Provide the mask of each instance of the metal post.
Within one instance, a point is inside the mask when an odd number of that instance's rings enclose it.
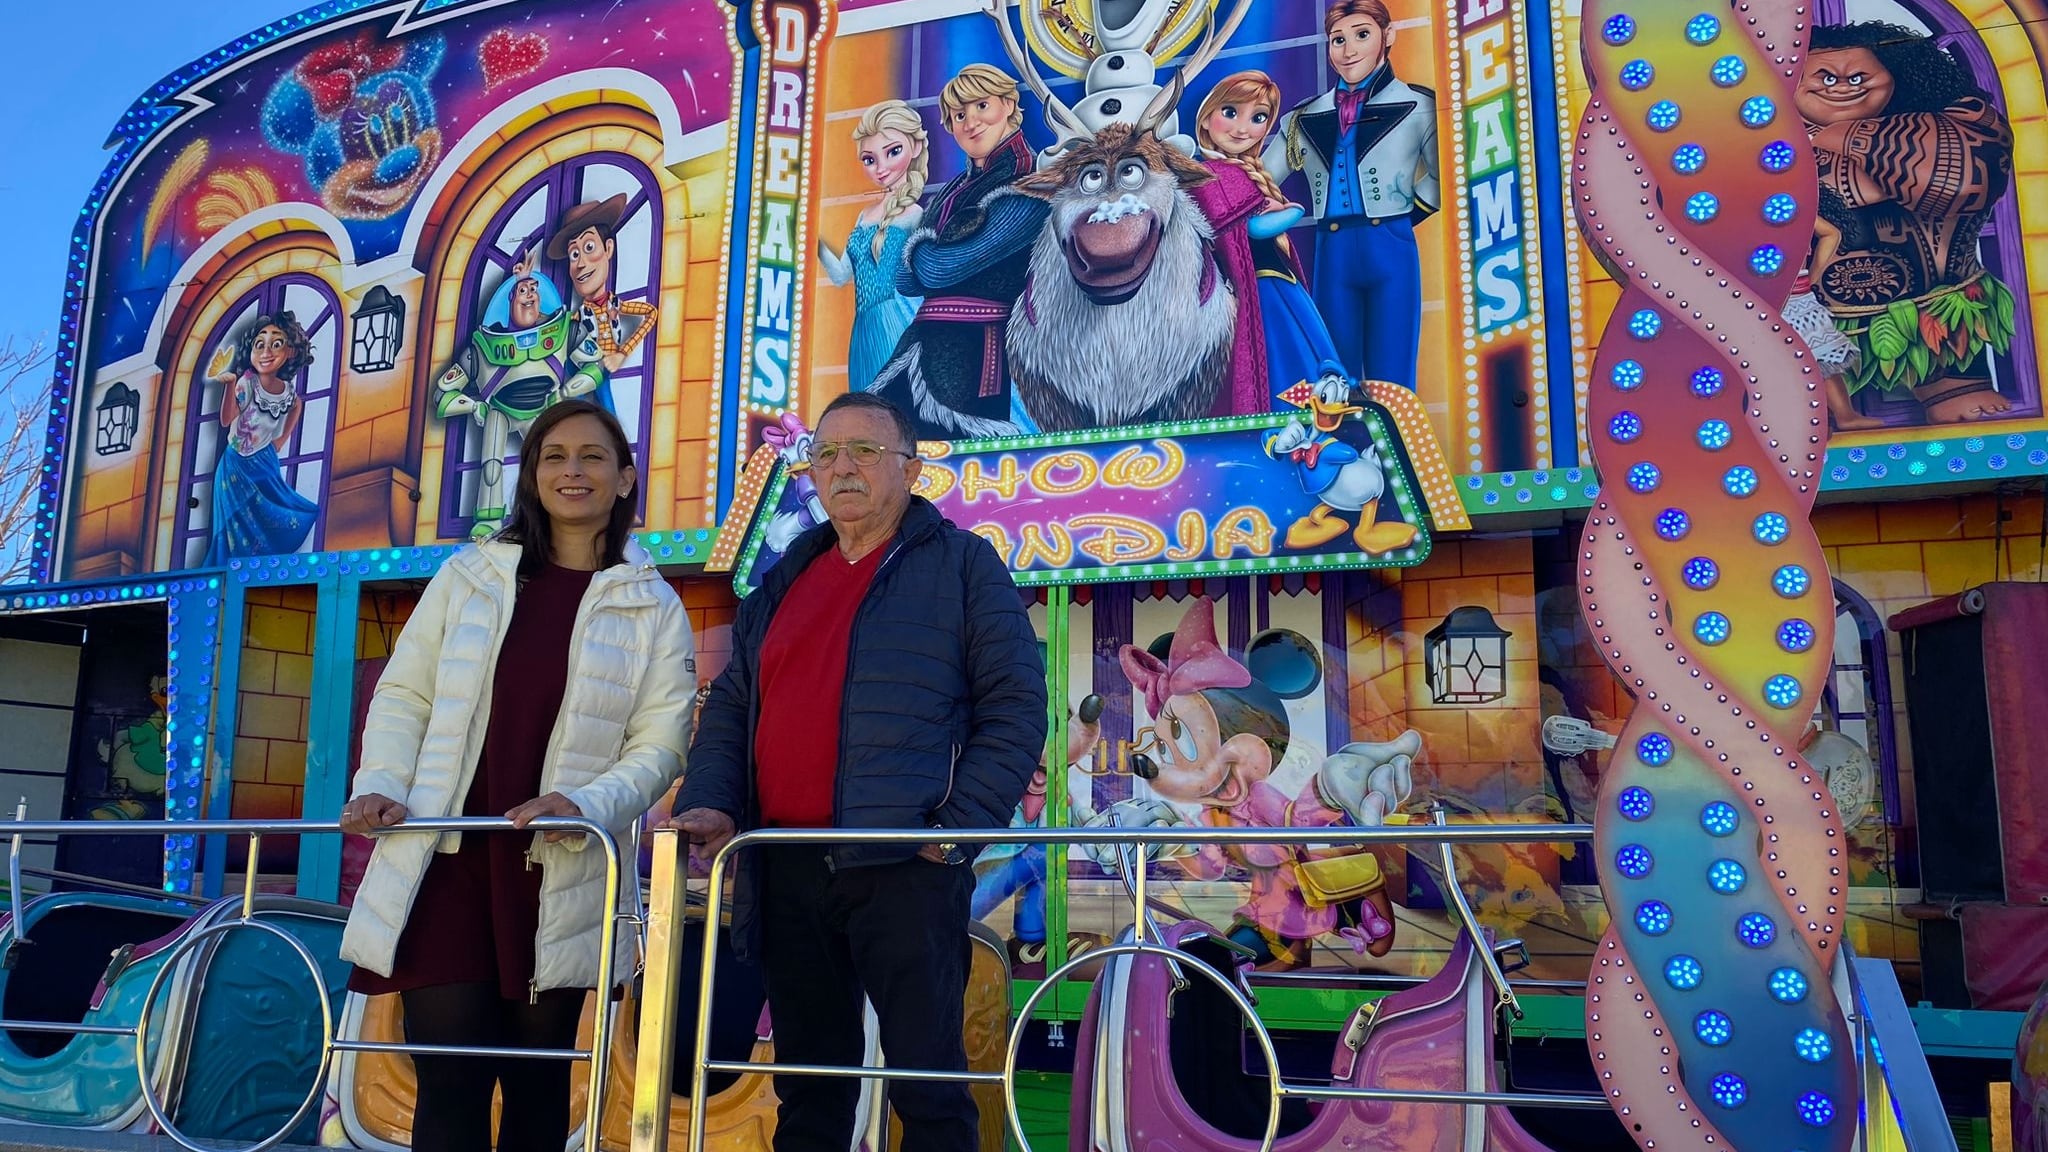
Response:
[[[1445,874],[1444,891],[1453,905],[1461,924],[1471,936],[1482,965],[1498,996],[1498,1005],[1507,1007],[1517,1021],[1525,1016],[1517,997],[1506,978],[1476,916],[1458,882],[1452,844],[1446,840],[1439,843],[1440,857]],[[1432,806],[1433,823],[1438,827],[1448,827],[1447,810],[1439,803]]]
[[[599,948],[599,967],[592,1035],[591,1066],[587,1096],[584,1148],[588,1152],[598,1152],[604,1087],[609,1069],[608,1050],[612,1029],[612,990],[615,985],[616,942],[619,924],[618,900],[621,882],[622,862],[616,840],[606,832],[601,835],[599,847],[607,854]]]
[[[647,944],[639,1007],[641,1025],[636,1053],[630,1132],[631,1148],[639,1152],[667,1152],[673,1073],[673,1043],[666,1042],[676,1014],[680,968],[687,923],[687,866],[679,832],[663,827],[654,832],[652,858],[652,898],[647,909]],[[655,1023],[653,1038],[662,1042],[651,1042],[649,1023]],[[715,925],[707,921],[706,933],[715,932]]]
[[[686,1152],[703,1152],[707,1124],[706,1109],[708,1089],[705,1067],[709,1059],[711,1008],[715,998],[717,928],[721,919],[724,887],[728,864],[735,849],[748,835],[743,834],[726,843],[712,858],[706,902],[705,925],[701,954],[691,1082],[691,1105]],[[662,1039],[668,1041],[670,1020],[662,1025]],[[632,1152],[641,1152],[637,1145]]]
[[[253,919],[261,838],[261,834],[251,834],[248,839],[246,852],[241,919],[245,921]]]

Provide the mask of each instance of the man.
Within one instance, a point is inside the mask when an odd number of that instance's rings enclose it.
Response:
[[[623,192],[600,201],[577,205],[564,214],[546,250],[549,260],[568,260],[568,277],[573,292],[580,302],[575,314],[575,341],[569,356],[578,371],[565,390],[572,395],[586,394],[616,416],[617,410],[609,389],[610,378],[653,331],[657,309],[651,301],[617,299],[610,285],[616,252],[615,234],[627,206],[627,196]],[[624,333],[625,316],[641,317],[630,337]]]
[[[970,161],[967,168],[946,184],[923,215],[923,224],[904,247],[896,286],[899,294],[923,300],[892,355],[868,387],[910,415],[920,439],[975,439],[1014,435],[1034,430],[1013,395],[1004,342],[1007,322],[1028,278],[1031,249],[1050,209],[1046,200],[1015,191],[1011,184],[1034,171],[1034,156],[1021,131],[1023,118],[1016,82],[993,66],[970,63],[941,89],[940,104],[944,126]]]
[[[1262,158],[1266,168],[1279,181],[1300,170],[1308,176],[1316,223],[1313,295],[1346,369],[1357,380],[1384,380],[1414,390],[1420,335],[1422,284],[1414,226],[1437,211],[1441,204],[1435,95],[1428,89],[1406,84],[1394,76],[1388,57],[1395,37],[1385,0],[1336,0],[1325,13],[1328,62],[1341,83],[1284,115]]]
[[[713,851],[743,827],[984,829],[1004,827],[1025,791],[1048,733],[1044,661],[1010,574],[986,540],[951,524],[911,489],[922,469],[908,420],[886,400],[853,392],[827,406],[810,452],[829,521],[800,535],[739,609],[729,666],[711,687],[669,825]],[[964,1070],[963,1011],[969,955],[968,909],[975,876],[957,845],[801,845],[745,851],[738,860],[733,927],[736,951],[762,964],[779,1062],[858,1067],[864,1050],[862,993],[873,1001],[889,1066]],[[775,1152],[844,1152],[851,1144],[857,1080],[779,1076]],[[902,1081],[888,1090],[904,1129],[903,1152],[971,1152],[977,1147],[977,1110],[965,1085]]]

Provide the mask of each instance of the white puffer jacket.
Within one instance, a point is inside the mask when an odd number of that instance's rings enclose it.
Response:
[[[558,791],[619,838],[622,852],[621,905],[638,878],[629,840],[633,827],[675,781],[689,742],[695,681],[693,638],[681,601],[637,545],[629,545],[626,563],[595,573],[580,606],[572,640],[567,688],[544,761],[540,794]],[[369,707],[352,796],[377,793],[399,800],[418,819],[460,816],[476,769],[490,712],[493,673],[511,617],[520,549],[512,543],[489,541],[461,549],[433,578],[400,635]],[[549,843],[535,833],[530,856],[543,869],[533,989],[595,987],[603,922],[604,855],[580,836]],[[354,902],[342,942],[341,957],[381,975],[390,976],[398,942],[434,850],[456,852],[460,833],[386,834],[379,838]],[[622,934],[612,982],[629,977],[635,963],[633,935]]]

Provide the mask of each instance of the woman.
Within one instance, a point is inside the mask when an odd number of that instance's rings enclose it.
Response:
[[[890,99],[869,107],[853,132],[862,165],[879,192],[859,216],[843,252],[835,253],[822,237],[819,242],[820,257],[829,279],[837,287],[853,282],[856,289],[856,309],[848,349],[848,389],[863,390],[883,368],[914,315],[920,300],[901,296],[894,286],[905,242],[921,223],[920,197],[926,185],[929,161],[927,132],[918,113],[902,100]]]
[[[290,310],[257,317],[231,345],[222,345],[209,368],[208,377],[225,386],[218,420],[229,431],[216,463],[212,490],[211,533],[204,566],[224,566],[230,559],[294,553],[303,545],[319,515],[319,508],[286,481],[276,445],[289,444],[303,412],[295,383],[311,365],[313,349],[309,338]]]
[[[541,413],[523,441],[512,516],[496,536],[456,553],[432,580],[398,640],[367,712],[360,765],[340,821],[345,832],[363,834],[417,817],[509,816],[520,829],[539,816],[585,816],[623,838],[677,777],[691,729],[693,639],[679,598],[631,538],[636,472],[617,418],[588,401],[566,401]],[[341,954],[357,966],[348,987],[361,994],[400,993],[410,1043],[566,1049],[574,1044],[586,991],[596,987],[605,860],[576,833],[417,836],[399,832],[379,837],[350,914]],[[499,1148],[559,1151],[569,1131],[569,1062],[556,1059],[420,1057],[412,1146],[442,1152],[489,1149],[493,1087],[504,1087]],[[634,956],[621,948],[610,981],[629,975]]]
[[[1302,207],[1287,202],[1258,158],[1279,107],[1280,90],[1264,72],[1242,71],[1223,78],[1201,103],[1196,138],[1215,180],[1190,191],[1216,231],[1223,268],[1237,290],[1239,335],[1233,354],[1231,415],[1273,411],[1275,395],[1304,380],[1312,385],[1325,374],[1345,375],[1333,340],[1304,283],[1299,259],[1284,233],[1302,218]],[[1265,387],[1255,398],[1248,392],[1255,382]]]

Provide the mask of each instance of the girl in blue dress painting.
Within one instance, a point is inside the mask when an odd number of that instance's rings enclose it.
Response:
[[[295,553],[303,544],[320,514],[318,506],[295,490],[286,480],[276,446],[290,441],[303,411],[295,383],[311,364],[312,344],[290,310],[257,317],[210,365],[209,376],[225,386],[219,418],[227,433],[216,464],[212,490],[211,537],[204,565],[217,566],[237,558]]]
[[[1285,232],[1304,217],[1302,207],[1287,201],[1257,157],[1280,107],[1280,87],[1262,71],[1242,71],[1223,78],[1202,102],[1198,117],[1197,141],[1205,164],[1217,178],[1201,197],[1225,257],[1225,270],[1238,289],[1241,346],[1263,344],[1264,365],[1270,382],[1268,398],[1302,381],[1313,384],[1326,373],[1343,374],[1333,340],[1303,281],[1301,266]],[[1248,270],[1257,285],[1253,293],[1241,281]]]
[[[862,211],[842,252],[835,252],[822,237],[818,246],[825,271],[834,286],[855,285],[856,307],[848,348],[848,390],[864,390],[888,361],[921,300],[900,295],[894,288],[904,246],[921,221],[920,198],[927,182],[929,159],[927,133],[920,115],[905,102],[891,98],[868,108],[853,132],[861,163],[878,190],[872,203]]]

